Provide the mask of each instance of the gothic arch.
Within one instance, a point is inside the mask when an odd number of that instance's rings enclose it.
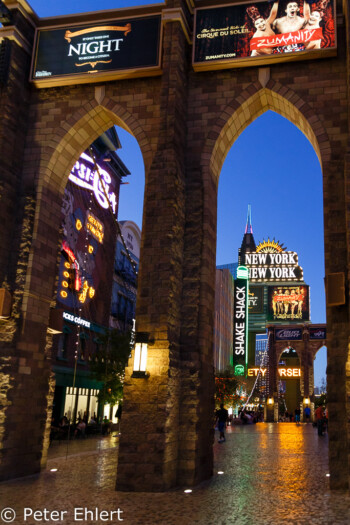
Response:
[[[321,165],[329,159],[330,143],[326,132],[318,116],[309,105],[291,90],[276,83],[272,89],[266,87],[259,89],[253,85],[242,93],[239,97],[226,107],[219,117],[216,124],[208,134],[204,148],[201,163],[204,170],[203,177],[213,176],[217,185],[224,161],[230,149],[238,137],[252,122],[266,111],[271,110],[286,118],[296,126],[306,137],[312,145]],[[205,172],[209,167],[209,173]],[[207,161],[209,155],[209,164]]]

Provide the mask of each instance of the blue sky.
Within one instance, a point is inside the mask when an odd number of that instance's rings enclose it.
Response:
[[[311,286],[311,319],[313,323],[325,323],[324,265],[323,234],[322,171],[316,155],[311,145],[302,133],[287,120],[270,111],[261,116],[244,131],[232,147],[224,163],[219,183],[217,265],[236,261],[244,230],[248,204],[252,205],[252,219],[255,241],[259,242],[268,237],[281,241],[289,250],[298,252],[300,265],[304,268],[304,281]],[[142,208],[144,185],[144,168],[141,153],[134,138],[123,130],[117,129],[123,146],[119,153],[131,172],[128,185],[123,185],[121,189],[119,216],[120,220],[133,220],[142,228]],[[58,3],[41,0],[31,0],[30,4],[40,17],[94,11],[97,5],[94,0],[62,0]],[[114,9],[147,4],[164,3],[133,0],[99,0],[98,9]],[[315,382],[318,386],[325,375],[326,352],[322,349],[318,354],[315,366]]]

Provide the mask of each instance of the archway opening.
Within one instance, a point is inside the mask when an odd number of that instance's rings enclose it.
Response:
[[[58,270],[53,300],[55,307],[51,309],[48,338],[55,381],[51,431],[51,439],[71,438],[86,434],[105,435],[119,429],[121,409],[124,368],[129,358],[131,335],[135,325],[137,285],[140,254],[144,183],[145,176],[142,154],[137,141],[129,132],[117,126],[107,127],[111,118],[114,124],[121,121],[102,108],[100,112],[106,119],[97,136],[94,121],[94,114],[81,119],[84,125],[94,131],[87,136],[81,129],[81,121],[75,125],[75,134],[84,136],[85,148],[74,151],[63,137],[63,155],[72,165],[71,170],[65,174],[66,183],[57,230],[61,228],[58,261]],[[57,161],[53,166],[53,172],[65,172],[61,162]],[[130,129],[123,121],[123,128]],[[133,181],[133,171],[136,175]]]
[[[242,250],[245,234],[251,232],[256,242],[273,241],[283,250],[297,252],[303,272],[300,282],[279,280],[249,282],[251,288],[263,288],[255,291],[248,318],[249,326],[247,366],[256,366],[255,353],[256,334],[264,334],[267,324],[274,323],[278,326],[325,322],[323,218],[322,193],[322,172],[320,164],[320,151],[315,134],[307,121],[295,107],[278,95],[267,93],[267,100],[263,100],[266,89],[247,100],[233,115],[221,131],[211,158],[211,166],[214,174],[218,174],[222,164],[218,192],[217,250],[217,270],[230,272],[232,280],[236,278],[236,269],[239,263],[238,248]],[[300,286],[310,286],[311,317],[308,314],[308,305],[299,316],[297,308],[285,301],[281,316],[272,316],[269,301],[269,288],[279,285],[282,294],[307,294]],[[233,337],[227,336],[232,346],[226,349],[227,355],[234,355]],[[251,205],[251,221],[245,222],[248,205]],[[231,319],[227,316],[226,328],[232,326]],[[266,391],[265,398],[275,393]]]

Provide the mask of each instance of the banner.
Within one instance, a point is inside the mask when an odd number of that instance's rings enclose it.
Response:
[[[318,0],[311,4],[298,0],[294,2],[260,2],[195,9],[195,21],[193,63],[195,69],[207,69],[225,67],[233,67],[245,65],[255,65],[257,60],[269,61],[278,59],[283,61],[283,55],[289,54],[288,60],[301,54],[305,58],[334,55],[336,47],[335,22],[335,9],[334,0]]]
[[[160,16],[153,16],[111,21],[99,24],[82,26],[75,26],[53,29],[41,29],[36,33],[35,50],[31,79],[40,85],[40,81],[53,82],[59,78],[61,80],[60,84],[71,83],[65,80],[86,75],[86,81],[91,82],[95,76],[113,72],[116,77],[118,72],[132,70],[144,68],[154,68],[160,66],[160,40],[161,20]]]
[[[303,321],[308,321],[310,317],[309,308],[309,287],[305,285],[300,285],[298,286],[274,286],[268,287],[268,320],[273,321],[279,320],[288,321],[294,321],[298,322]]]

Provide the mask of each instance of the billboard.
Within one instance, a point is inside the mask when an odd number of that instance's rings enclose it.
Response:
[[[255,286],[249,286],[248,299],[248,308],[249,314],[262,314],[264,309],[264,289],[263,287]]]
[[[275,332],[275,340],[278,341],[302,340],[302,329],[300,328],[285,328],[281,329],[276,329]]]
[[[236,279],[234,283],[234,307],[233,330],[233,366],[235,375],[242,376],[246,374],[246,366],[248,358],[248,280],[244,279]]]
[[[305,285],[301,285],[297,286],[274,286],[268,287],[268,320],[271,321],[308,321],[310,317],[309,306],[309,287]]]
[[[325,340],[327,337],[326,327],[323,326],[315,327],[314,326],[309,328],[309,334],[310,340]]]
[[[269,62],[334,55],[336,50],[335,17],[335,0],[319,0],[312,3],[299,1],[289,2],[285,1],[281,2],[262,2],[217,6],[213,8],[200,8],[195,10],[195,25],[194,36],[193,65],[195,69],[216,69],[254,65],[258,62]]]
[[[79,25],[48,29],[41,29],[37,31],[34,49],[34,56],[32,65],[31,80],[39,86],[92,82],[96,78],[100,81],[118,77],[123,71],[123,76],[139,76],[140,69],[160,68],[160,47],[161,17],[157,16],[152,16],[110,21],[92,25]]]

